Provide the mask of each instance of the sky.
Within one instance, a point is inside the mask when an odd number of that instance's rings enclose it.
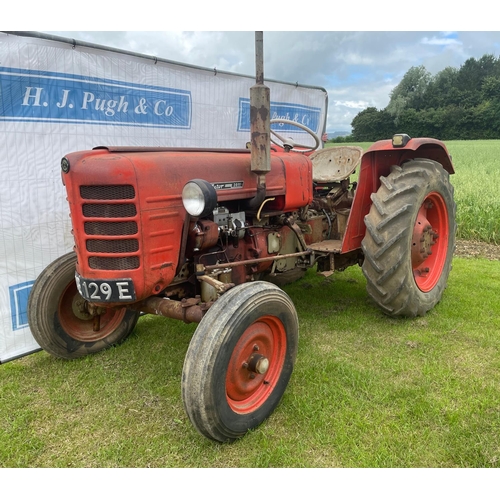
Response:
[[[381,109],[385,108],[389,102],[391,92],[411,67],[423,65],[432,75],[449,66],[459,68],[469,57],[479,58],[487,53],[500,57],[500,31],[264,31],[264,74],[266,78],[321,87],[328,92],[329,105],[327,124],[327,132],[350,131],[353,118],[361,111],[371,106]],[[250,75],[255,75],[255,31],[44,31],[47,33],[193,65]]]
[[[412,13],[403,12],[405,23],[381,22],[373,22],[365,15],[361,24],[378,31],[264,31],[264,74],[266,78],[288,82],[317,86],[326,89],[329,101],[327,127],[328,132],[350,131],[353,118],[361,111],[371,106],[382,110],[389,102],[391,92],[411,67],[423,65],[433,75],[450,65],[458,69],[469,57],[479,58],[487,53],[500,57],[500,31],[471,31],[467,25],[476,27],[479,23],[454,19],[447,25],[463,27],[457,30],[414,31],[415,19],[411,20]],[[95,26],[115,29],[116,25],[128,27],[131,23],[131,17],[124,23],[113,22],[112,14],[88,9],[85,25],[91,27],[94,31],[37,31],[157,57],[183,63],[253,76],[255,72],[255,31],[114,31],[96,30]],[[217,27],[231,25],[229,17],[224,24],[219,18],[210,23],[214,15],[213,11],[204,19],[200,12],[193,22],[172,22],[159,22],[166,27],[174,26],[180,29],[185,26]],[[337,27],[356,25],[351,16],[349,22],[337,22],[345,12],[340,10],[338,16],[326,9],[324,17],[320,12],[318,25]],[[425,5],[421,5],[425,22],[416,24],[432,27],[439,24],[444,27],[439,11],[425,9]],[[287,22],[285,14],[274,23],[268,20],[262,24],[290,29],[301,24],[296,12]],[[381,31],[386,24],[399,28],[402,24],[408,31]],[[489,16],[481,15],[481,25],[490,26]],[[305,6],[300,11],[306,18],[310,13]],[[473,12],[482,12],[477,4]],[[303,22],[307,29],[312,22]],[[434,17],[426,14],[433,11]],[[158,27],[158,21],[151,24]],[[233,23],[237,30],[239,23]],[[331,17],[331,22],[323,22]]]

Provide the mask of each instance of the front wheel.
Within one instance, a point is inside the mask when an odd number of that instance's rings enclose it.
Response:
[[[450,273],[455,245],[456,221],[456,205],[453,198],[453,187],[449,181],[449,175],[438,162],[426,159],[414,159],[401,166],[394,166],[388,177],[381,177],[381,185],[378,191],[371,196],[373,202],[369,214],[365,217],[366,233],[362,243],[364,258],[362,269],[367,281],[367,290],[372,299],[390,316],[411,316],[423,315],[440,301]]]
[[[139,313],[126,309],[100,308],[95,311],[89,310],[86,302],[78,292],[75,280],[76,254],[71,252],[55,260],[39,275],[32,288],[28,302],[28,321],[31,332],[40,346],[49,353],[59,358],[72,359],[100,351],[110,346],[122,343],[130,334],[138,321]]]
[[[298,320],[294,305],[286,293],[273,284],[264,282],[249,282],[232,289],[215,302],[197,327],[187,352],[182,373],[182,395],[185,409],[192,423],[202,435],[220,442],[232,441],[263,422],[275,409],[282,397],[292,373],[297,351],[298,339]]]

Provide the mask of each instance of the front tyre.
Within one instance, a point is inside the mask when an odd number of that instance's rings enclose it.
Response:
[[[199,324],[193,336],[185,358],[182,377],[182,394],[185,410],[195,428],[204,436],[220,442],[232,441],[263,422],[275,409],[282,397],[292,373],[297,351],[298,339],[298,320],[294,305],[286,293],[273,284],[265,282],[249,282],[230,290],[215,302]]]
[[[366,233],[362,243],[364,258],[362,269],[367,281],[367,294],[390,316],[412,316],[423,315],[439,302],[445,288],[451,268],[455,243],[456,221],[456,205],[453,198],[453,187],[449,181],[449,175],[438,162],[426,159],[416,159],[407,162],[402,167],[394,166],[388,177],[381,177],[381,185],[377,193],[372,194],[372,204],[369,214],[365,217]]]
[[[90,312],[86,306],[86,302],[78,292],[75,280],[76,254],[72,252],[55,259],[39,276],[32,287],[28,302],[28,322],[34,338],[42,348],[54,356],[65,359],[72,359],[97,352],[124,341],[133,330],[139,317],[139,313],[125,308],[116,309],[110,308],[99,309],[97,314]]]

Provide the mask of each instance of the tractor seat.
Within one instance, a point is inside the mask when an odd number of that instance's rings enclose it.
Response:
[[[360,162],[363,152],[362,147],[352,146],[339,146],[337,147],[332,147],[319,150],[310,155],[313,166],[313,181],[317,183],[327,183],[338,182],[346,178],[353,173]]]

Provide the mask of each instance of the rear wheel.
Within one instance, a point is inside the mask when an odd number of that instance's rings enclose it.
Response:
[[[381,178],[381,187],[372,197],[373,202],[369,214],[365,217],[366,233],[362,246],[365,259],[362,268],[367,281],[367,290],[372,299],[388,314],[394,316],[410,316],[423,315],[440,301],[450,273],[455,242],[456,222],[455,223],[456,207],[453,197],[453,187],[449,181],[449,175],[439,163],[425,159],[418,159],[407,162],[403,167],[394,166],[389,176]]]
[[[294,306],[287,294],[273,284],[264,282],[250,282],[238,286],[225,294],[211,307],[198,326],[191,341],[185,360],[182,378],[182,393],[185,409],[195,428],[204,436],[222,442],[234,440],[260,424],[273,412],[281,399],[292,373],[297,351],[298,337],[298,320]]]
[[[133,330],[137,322],[140,313],[126,309],[100,308],[93,311],[87,307],[88,303],[82,298],[77,289],[75,279],[76,254],[72,252],[55,260],[39,275],[32,288],[28,303],[28,320],[31,331],[35,339],[44,350],[59,358],[72,359],[100,351],[110,346],[123,342]]]

